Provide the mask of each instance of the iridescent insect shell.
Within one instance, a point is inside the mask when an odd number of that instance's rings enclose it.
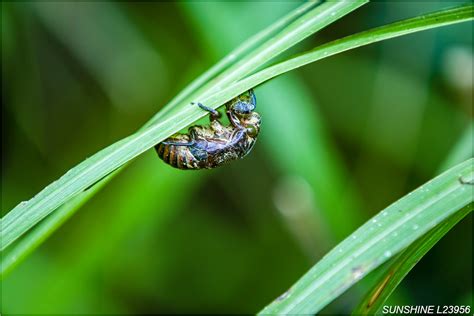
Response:
[[[154,147],[161,159],[168,164],[176,168],[183,169],[209,169],[214,168],[244,157],[250,152],[254,145],[260,130],[261,121],[260,116],[257,112],[253,112],[256,106],[256,97],[252,90],[249,91],[226,103],[226,113],[231,125],[225,126],[219,121],[221,114],[215,110],[209,108],[199,103],[197,105],[203,109],[210,112],[210,124],[205,126],[196,125],[189,128],[187,134],[176,134]]]

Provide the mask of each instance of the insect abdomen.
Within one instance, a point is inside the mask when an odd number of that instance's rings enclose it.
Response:
[[[173,167],[184,170],[189,169],[199,169],[196,159],[192,155],[187,147],[182,146],[168,145],[161,143],[154,147],[159,157],[166,163]]]

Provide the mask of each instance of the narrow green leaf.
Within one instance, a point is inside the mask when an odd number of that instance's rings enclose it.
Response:
[[[21,239],[14,243],[12,248],[6,254],[2,254],[0,265],[0,280],[4,278],[12,269],[22,261],[41,244],[82,206],[110,181],[116,174],[120,170],[117,170],[89,189],[80,193],[80,194],[63,205],[43,220]]]
[[[367,294],[353,311],[353,315],[373,315],[377,313],[379,309],[383,306],[388,298],[404,278],[429,250],[448,232],[460,221],[473,210],[474,204],[471,203],[454,214],[431,230],[426,234],[412,244],[405,250],[396,257],[390,265],[380,273],[379,280],[371,290]]]
[[[307,226],[297,225],[296,236],[308,236],[305,241],[300,240],[303,246],[313,252],[316,248],[308,245],[318,244],[323,248],[323,244],[333,238],[342,239],[358,227],[363,221],[360,215],[360,204],[348,180],[348,175],[333,145],[321,114],[318,109],[317,97],[311,95],[310,89],[294,75],[288,74],[283,78],[272,81],[258,89],[258,110],[264,117],[264,130],[259,137],[260,148],[267,152],[268,161],[278,169],[280,187],[290,179],[299,179],[311,189],[318,206],[311,207],[309,212],[296,212],[306,220],[299,219],[295,221],[305,222]],[[225,3],[204,5],[196,2],[183,2],[181,5],[185,14],[189,17],[196,35],[202,37],[208,52],[214,58],[221,52],[237,45],[242,33],[251,34],[262,21],[258,21],[261,10],[268,5],[246,2],[228,7]],[[234,32],[223,30],[216,31],[222,25],[222,21],[228,21],[226,25]],[[232,17],[244,15],[251,23],[245,23]],[[324,230],[314,230],[316,222],[328,228]],[[219,11],[219,18],[214,18],[214,10]],[[223,37],[219,42],[215,41],[216,36]],[[341,217],[347,218],[344,222],[339,222]],[[295,220],[295,215],[292,215],[288,220]],[[294,152],[298,152],[298,159],[295,159]],[[288,103],[299,105],[289,107]],[[341,200],[341,192],[345,193]]]
[[[58,180],[51,184],[29,201],[20,203],[3,218],[1,224],[1,251],[34,225],[58,207],[113,171],[174,133],[207,114],[197,108],[181,102],[177,107],[179,110],[174,111],[164,117],[159,122],[128,137],[102,150],[72,169]],[[347,50],[378,41],[419,31],[465,21],[473,19],[473,6],[471,5],[431,14],[399,22],[344,38],[327,44],[303,55],[289,60],[266,69],[202,100],[208,106],[216,108],[243,92],[278,75],[306,64]],[[276,50],[280,50],[280,45],[287,45],[286,41],[280,41],[272,46]],[[326,15],[322,15],[322,19],[328,24],[332,22]],[[334,8],[329,6],[327,14],[332,15]],[[319,19],[312,19],[312,23],[319,23]],[[346,5],[353,9],[358,8],[350,4]],[[244,73],[249,69],[239,68]],[[261,66],[268,60],[261,60]],[[254,62],[249,63],[254,66]]]
[[[474,19],[474,5],[467,5],[448,10],[440,11],[397,22],[369,30],[327,43],[314,49],[260,71],[255,74],[244,79],[221,92],[213,95],[209,100],[228,94],[228,90],[237,88],[240,91],[245,91],[281,74],[308,64],[340,53],[345,51],[377,42],[405,35],[430,29],[468,21]]]
[[[328,1],[309,11],[286,27],[279,33],[275,35],[262,45],[258,47],[251,52],[242,60],[238,61],[217,77],[210,81],[187,98],[182,101],[188,103],[198,100],[205,100],[204,104],[208,105],[213,102],[206,99],[212,92],[218,91],[230,84],[236,82],[265,64],[280,54],[326,26],[330,24],[351,12],[368,2],[368,0],[347,1]],[[150,122],[155,122],[169,112],[167,107],[162,114],[158,113]],[[303,5],[299,10],[306,9]],[[218,107],[223,104],[217,104]]]
[[[84,289],[75,285],[92,276],[103,273],[102,268],[123,255],[117,254],[124,250],[124,246],[132,244],[137,237],[146,235],[146,230],[159,231],[165,228],[174,217],[177,211],[189,204],[189,200],[193,195],[193,191],[198,189],[209,174],[205,175],[194,173],[179,172],[162,164],[156,164],[156,155],[146,155],[127,169],[114,183],[110,183],[114,187],[101,195],[100,199],[110,199],[110,195],[115,195],[114,202],[117,208],[112,211],[110,217],[103,216],[107,211],[97,216],[99,223],[90,227],[85,223],[73,223],[79,231],[87,232],[78,240],[74,241],[74,249],[64,256],[55,259],[61,262],[49,276],[51,282],[42,286],[43,292],[35,295],[25,302],[37,314],[63,314],[71,310],[71,306],[76,306],[77,298],[81,296]],[[176,188],[186,187],[186,197]],[[15,269],[11,276],[14,280],[17,276]],[[130,194],[131,187],[139,189]],[[133,251],[137,256],[144,255],[137,252]],[[98,210],[97,203],[93,209]],[[102,309],[94,311],[100,313]]]
[[[473,202],[472,184],[465,184],[474,181],[474,159],[470,159],[452,168],[394,203],[382,211],[366,223],[332,250],[285,293],[264,309],[260,314],[303,314],[316,313],[371,271],[411,244],[431,229],[453,214],[457,213]]]
[[[185,102],[179,104],[176,110],[163,117],[159,122],[113,144],[97,153],[70,170],[59,179],[48,186],[29,201],[22,202],[1,219],[1,251],[29,229],[64,203],[126,163],[163,140],[207,114],[198,108]],[[240,63],[238,68],[234,70],[220,81],[213,84],[217,87],[221,87],[224,82],[232,81],[254,69],[264,64],[277,53],[282,52],[298,42],[294,38],[301,40],[309,35],[308,30],[314,32],[333,22],[339,17],[361,6],[366,1],[342,1],[340,2],[329,2],[324,7],[320,6],[312,10],[292,23],[290,28],[283,30],[281,34],[271,39],[271,45],[255,57],[251,57],[249,63]],[[214,96],[204,100],[206,105],[215,108],[243,92],[235,89],[226,89],[226,93]],[[314,11],[318,12],[318,16],[314,16]]]
[[[371,288],[354,310],[352,315],[371,315],[376,313],[383,305],[396,288],[412,269],[434,245],[462,219],[473,210],[474,204],[469,205],[439,224],[411,245],[390,262],[390,265],[383,269],[374,280]],[[446,170],[448,166],[452,166],[472,156],[472,151],[473,147],[472,136],[474,125],[470,124],[450,153],[440,169],[440,171]]]
[[[97,183],[92,189],[82,192],[72,200],[66,203],[56,210],[53,215],[42,221],[38,227],[21,241],[14,245],[14,248],[2,257],[0,276],[3,276],[19,263],[23,259],[43,242],[65,221],[78,209],[103,187],[103,185],[121,171],[125,165]],[[269,39],[274,33],[282,28],[317,5],[317,1],[305,3],[251,38],[245,42],[200,76],[193,81],[165,106],[165,108],[173,107],[191,94],[195,90],[199,88],[217,74],[221,72],[236,60],[238,60],[251,49],[257,45]],[[151,125],[153,119],[143,126],[145,127]],[[163,110],[158,113],[163,113]]]
[[[109,181],[122,170],[127,165],[124,165],[113,173],[101,180],[89,190],[82,192],[70,201],[66,203],[56,210],[29,233],[25,238],[13,245],[15,247],[2,256],[0,273],[0,277],[3,277],[43,242],[85,203],[103,187]],[[186,87],[174,98],[167,104],[165,108],[173,107],[187,97],[194,91],[222,71],[236,60],[238,60],[251,49],[257,45],[268,40],[274,33],[282,28],[317,5],[318,1],[305,3],[251,38],[242,44],[203,74],[197,78]],[[144,127],[150,126],[152,120],[150,120]],[[158,113],[163,113],[163,110]]]
[[[267,42],[277,32],[297,18],[303,15],[320,3],[320,1],[309,1],[286,15],[271,25],[250,38],[235,49],[204,73],[194,80],[187,86],[160,111],[149,120],[145,126],[151,125],[179,103],[190,98],[193,94],[195,95],[197,90],[202,88],[208,82],[219,74],[222,76],[226,75],[225,69],[226,69],[236,61],[241,59],[253,49],[256,49],[259,44]]]

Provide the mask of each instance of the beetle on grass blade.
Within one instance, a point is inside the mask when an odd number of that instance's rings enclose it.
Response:
[[[197,102],[197,106],[204,110],[210,112],[210,124],[207,126],[202,126],[196,125],[189,128],[187,134],[176,134],[155,146],[158,156],[166,163],[176,168],[183,169],[211,169],[244,157],[250,152],[254,145],[260,130],[261,120],[260,115],[254,111],[256,104],[256,98],[253,90],[250,90],[233,99],[225,104],[227,116],[230,122],[230,126],[224,126],[219,120],[221,113],[216,110],[207,107]]]

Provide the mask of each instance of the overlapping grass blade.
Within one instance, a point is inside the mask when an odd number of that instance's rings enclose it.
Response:
[[[105,178],[88,190],[84,191],[63,205],[49,216],[47,217],[37,225],[22,238],[12,245],[14,247],[9,248],[7,254],[2,254],[2,258],[0,264],[0,280],[4,278],[9,272],[41,244],[68,219],[84,204],[107,184],[119,170],[117,170]]]
[[[440,223],[452,215],[462,212],[464,208],[473,203],[472,184],[466,184],[474,181],[474,159],[470,159],[445,172],[399,200],[383,210],[337,246],[312,268],[285,293],[264,309],[261,314],[311,314],[316,313],[371,271],[402,250]]]
[[[378,281],[372,289],[367,294],[353,311],[353,315],[372,315],[376,314],[399,284],[411,270],[432,247],[461,220],[473,210],[474,205],[471,203],[438,225],[412,244],[395,258],[392,263],[379,274]]]
[[[120,141],[106,148],[74,168],[57,181],[49,186],[28,202],[22,202],[4,217],[1,224],[2,233],[1,250],[5,248],[35,224],[69,199],[125,163],[129,161],[158,142],[203,116],[205,114],[192,107],[183,108],[183,110],[152,126]],[[221,91],[204,100],[207,105],[215,108],[246,90],[285,72],[318,60],[347,50],[390,38],[445,25],[471,20],[473,16],[473,6],[471,5],[434,13],[395,23],[347,37],[327,44],[300,56],[268,68]]]
[[[19,204],[2,219],[1,228],[1,251],[10,244],[21,236],[33,226],[63,204],[84,190],[134,158],[174,133],[189,125],[206,114],[184,102],[177,104],[176,109],[154,124],[107,147],[68,171],[65,175],[48,186],[30,200]],[[310,35],[309,30],[313,33],[333,22],[338,18],[361,6],[367,1],[329,2],[323,6],[317,7],[293,22],[290,27],[283,30],[277,37],[273,38],[261,53],[251,57],[248,62],[241,62],[228,74],[218,82],[212,84],[218,87],[225,82],[234,81],[269,61],[273,57]],[[215,108],[245,91],[236,89],[226,89],[224,94],[213,96],[204,101],[209,106]]]
[[[272,37],[266,42],[255,49],[242,59],[234,64],[217,77],[211,80],[189,97],[183,100],[184,103],[189,103],[193,101],[199,100],[208,105],[207,97],[213,92],[222,90],[225,86],[240,80],[260,67],[264,65],[280,54],[326,26],[337,20],[368,2],[368,0],[359,0],[355,1],[332,1],[326,2],[311,10],[294,21],[277,34]],[[155,117],[150,121],[153,122],[170,112],[165,110],[165,114],[157,113]],[[169,108],[172,111],[180,108]]]
[[[252,75],[231,86],[232,89],[236,87],[242,91],[249,89],[270,79],[294,69],[301,67],[308,64],[340,53],[349,50],[385,40],[413,33],[462,22],[473,20],[474,16],[474,5],[466,5],[447,10],[444,10],[400,21],[352,35],[327,43],[309,51],[267,68]],[[209,100],[228,94],[227,89],[219,93],[214,94]]]
[[[435,227],[426,234],[411,245],[390,262],[389,266],[385,267],[377,276],[373,281],[371,288],[353,311],[353,315],[373,315],[382,307],[393,292],[411,270],[435,244],[461,220],[473,210],[474,205],[470,204]],[[472,157],[473,143],[472,141],[474,124],[470,123],[460,139],[455,145],[440,169],[440,173],[448,168],[464,160]],[[474,196],[474,187],[472,193]]]
[[[241,59],[253,48],[266,41],[275,33],[320,3],[320,1],[310,1],[293,10],[283,17],[271,25],[250,38],[235,49],[188,85],[171,100],[157,115],[161,116],[200,88],[207,82],[223,71],[234,62]],[[49,216],[30,232],[9,251],[2,259],[0,273],[2,277],[40,244],[66,220],[84,203],[98,191],[102,188],[105,183],[119,171],[118,170],[102,180],[90,190],[83,192],[72,200],[63,205],[50,216]],[[151,125],[159,117],[155,115],[144,127]]]
[[[124,168],[122,167],[98,182],[93,189],[82,192],[72,200],[66,203],[56,210],[54,214],[43,221],[31,232],[23,239],[14,246],[14,248],[2,257],[0,276],[4,276],[8,272],[37,247],[78,209],[103,187],[103,185]],[[185,98],[190,96],[193,92],[216,75],[220,73],[235,61],[241,59],[249,50],[266,41],[275,33],[291,22],[316,6],[320,2],[316,1],[312,1],[302,5],[252,37],[234,50],[212,67],[200,76],[194,80],[187,86],[160,111],[159,114],[166,113],[166,110],[175,106]],[[143,128],[151,125],[153,119],[151,119]]]
[[[286,15],[271,25],[250,38],[235,49],[204,73],[194,80],[187,86],[152,118],[149,121],[145,126],[147,126],[155,122],[172,108],[186,99],[190,99],[192,95],[196,95],[197,91],[203,87],[207,83],[218,75],[225,76],[229,70],[224,71],[230,66],[238,60],[242,59],[253,49],[257,49],[259,44],[267,42],[275,33],[291,23],[293,21],[313,8],[321,2],[319,1],[309,1]]]

